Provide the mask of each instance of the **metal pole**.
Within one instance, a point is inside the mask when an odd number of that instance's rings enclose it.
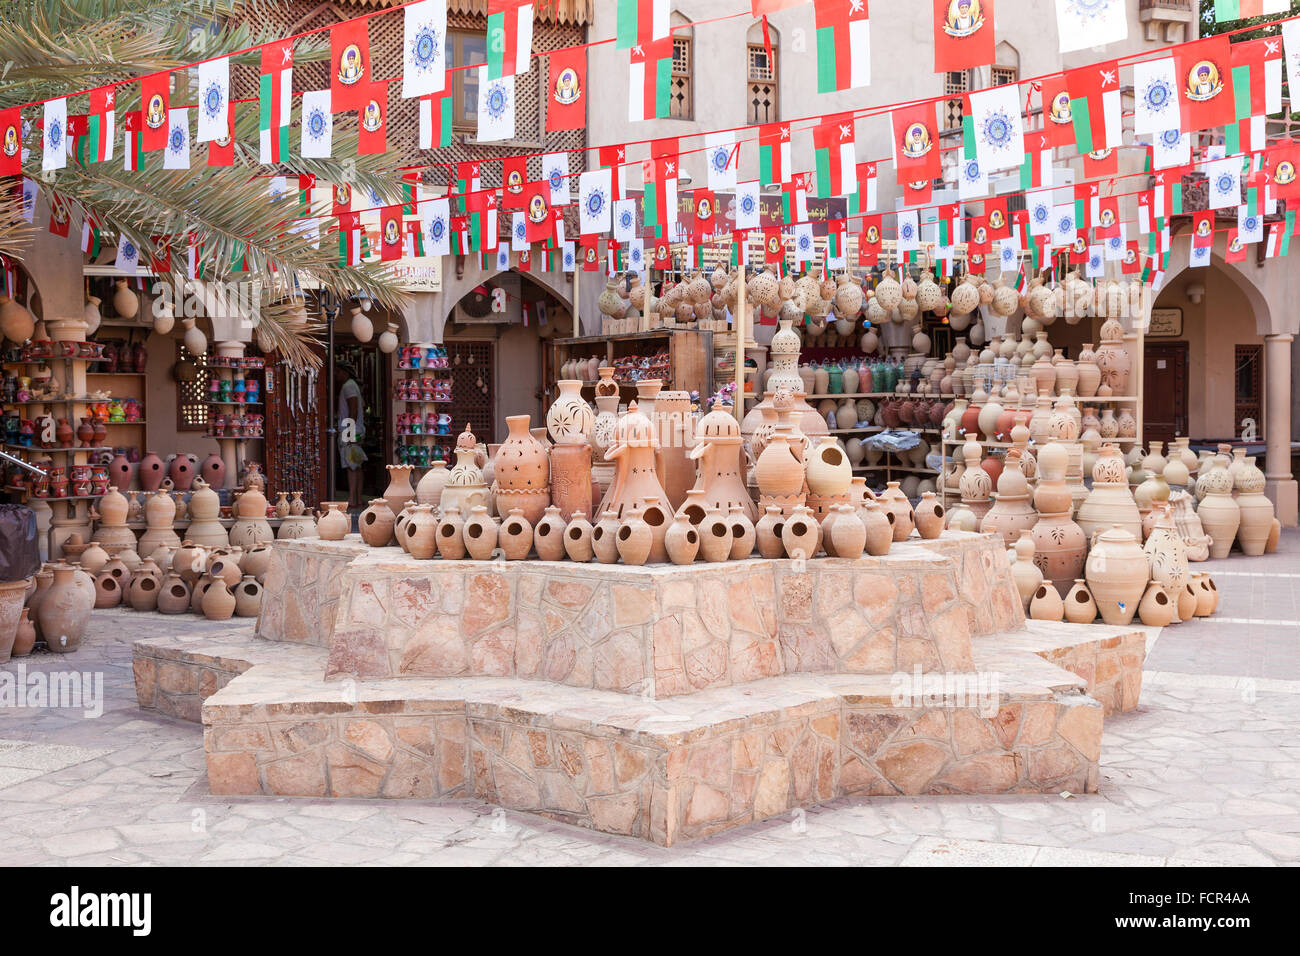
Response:
[[[735,413],[738,420],[743,420],[745,413],[745,375],[744,352],[747,328],[746,305],[746,270],[745,266],[746,248],[742,247],[739,251],[737,302],[737,311],[735,325],[735,365],[734,374],[736,389]]]
[[[333,298],[332,293],[323,292],[324,300],[322,307],[326,319],[327,329],[327,398],[325,406],[328,415],[327,428],[328,441],[327,476],[327,500],[332,501],[336,500],[336,478],[334,464],[337,458],[337,432],[336,428],[337,412],[335,408],[334,343],[334,318],[331,314],[329,303]],[[335,315],[342,304],[337,304],[334,310]]]
[[[580,291],[580,281],[581,273],[577,270],[576,261],[573,282],[573,338],[581,337],[580,315],[579,313]]]

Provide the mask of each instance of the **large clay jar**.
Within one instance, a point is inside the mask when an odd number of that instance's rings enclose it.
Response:
[[[741,560],[752,556],[756,540],[756,528],[742,507],[738,505],[732,505],[727,518],[732,540],[732,544],[729,556],[731,560]]]
[[[408,500],[418,500],[415,489],[411,484],[411,475],[414,469],[409,465],[386,465],[389,475],[389,482],[382,497],[387,504],[395,519]]]
[[[56,564],[52,567],[53,581],[40,604],[38,620],[41,634],[51,653],[70,653],[79,648],[94,602],[93,592],[88,594],[76,581],[77,570],[70,565]]]
[[[857,513],[866,531],[866,542],[865,546],[867,553],[873,556],[882,556],[887,555],[892,545],[894,516],[878,498],[865,500],[858,508]]]
[[[811,493],[820,497],[838,497],[848,493],[852,479],[852,467],[837,440],[832,436],[824,436],[808,458],[806,465],[806,475],[808,488]]]
[[[174,490],[183,492],[190,489],[196,476],[198,460],[196,456],[189,454],[177,454],[169,457],[168,476],[172,480]]]
[[[557,506],[551,505],[546,508],[542,518],[533,529],[533,545],[539,559],[546,561],[558,561],[564,557],[564,535],[565,522]]]
[[[167,575],[159,589],[156,606],[158,611],[162,613],[173,614],[183,613],[189,609],[191,595],[189,586],[176,572],[172,572]]]
[[[760,555],[764,558],[771,559],[781,557],[785,551],[781,536],[784,522],[784,518],[781,508],[775,505],[768,505],[756,526],[756,532],[757,544]]]
[[[142,554],[151,554],[160,547],[179,547],[181,540],[173,528],[176,512],[175,502],[169,494],[154,492],[149,495],[145,502],[144,510],[147,529],[139,540],[138,549]]]
[[[1095,353],[1095,361],[1101,373],[1101,383],[1109,387],[1113,396],[1127,396],[1132,361],[1123,339],[1123,328],[1115,318],[1108,318],[1101,327],[1101,343]]]
[[[36,626],[30,615],[32,610],[28,607],[24,607],[21,611],[20,617],[16,627],[14,640],[11,650],[11,657],[23,657],[31,653],[36,641]]]
[[[835,518],[831,530],[831,539],[828,550],[833,550],[835,555],[840,558],[855,559],[862,555],[866,542],[866,529],[854,508],[848,505],[838,505],[835,510]]]
[[[522,509],[513,508],[502,521],[498,531],[498,544],[506,560],[522,560],[527,558],[533,546],[533,528],[524,516]]]
[[[224,580],[214,579],[205,592],[202,601],[202,610],[205,617],[210,620],[228,620],[235,612],[236,600]]]
[[[697,524],[700,540],[700,556],[707,562],[718,562],[727,560],[730,555],[732,543],[731,530],[726,519],[717,507],[707,506],[703,519]]]
[[[432,559],[436,551],[448,558],[463,558],[465,552],[461,530],[464,522],[457,509],[449,509],[444,512],[441,522],[434,515],[432,506],[417,504],[412,510],[402,529],[407,551],[412,557],[421,560]]]
[[[898,542],[905,541],[910,535],[914,526],[913,510],[907,497],[900,489],[900,483],[896,481],[889,481],[886,486],[886,490],[881,494],[880,499],[882,505],[893,517],[891,522],[893,541]]]
[[[1052,587],[1050,583],[1044,582],[1036,590],[1030,601],[1028,610],[1029,616],[1032,620],[1061,621],[1064,610],[1062,598],[1056,588]]]
[[[1155,515],[1154,525],[1143,549],[1148,559],[1151,580],[1162,587],[1168,595],[1176,594],[1188,579],[1189,570],[1186,545],[1175,529],[1169,504],[1164,501],[1152,507]]]
[[[229,540],[232,547],[249,548],[274,541],[274,532],[267,519],[268,502],[264,494],[255,487],[246,489],[236,498],[234,509],[236,519],[229,532]]]
[[[1111,626],[1124,626],[1131,623],[1147,585],[1149,573],[1148,561],[1135,537],[1120,525],[1097,534],[1087,559],[1085,576],[1103,621]]]
[[[494,457],[495,501],[498,514],[505,515],[516,508],[522,511],[525,519],[533,526],[540,520],[550,502],[550,477],[547,450],[529,431],[530,417],[526,415],[507,416],[508,435]]]
[[[931,540],[939,537],[943,530],[946,514],[944,507],[937,497],[935,492],[922,492],[921,499],[912,511],[916,527],[922,539]]]
[[[371,547],[386,547],[392,544],[396,518],[385,499],[377,498],[370,501],[367,507],[358,518],[358,527],[362,538]]]
[[[191,482],[193,489],[189,502],[188,511],[190,523],[186,531],[186,539],[205,547],[227,547],[229,543],[229,535],[219,521],[220,499],[216,492],[201,478],[193,478]]]
[[[1116,524],[1121,524],[1137,538],[1141,532],[1141,519],[1135,499],[1129,488],[1124,460],[1116,445],[1103,445],[1092,470],[1093,486],[1078,509],[1077,522],[1089,539],[1096,533]]]
[[[1215,467],[1202,474],[1197,483],[1197,495],[1203,495],[1196,511],[1204,531],[1210,536],[1209,557],[1216,559],[1227,558],[1242,522],[1239,503],[1232,497],[1233,479],[1224,467]]]
[[[142,458],[138,465],[137,471],[138,481],[141,489],[148,492],[157,491],[167,473],[166,468],[162,460],[158,455],[151,451]]]
[[[1240,523],[1237,534],[1237,540],[1246,555],[1255,556],[1264,554],[1275,516],[1272,502],[1263,494],[1266,482],[1263,472],[1255,466],[1253,458],[1248,458],[1245,466],[1238,471],[1235,481],[1235,487],[1238,493],[1236,500],[1240,514]]]
[[[221,488],[225,487],[226,466],[220,454],[213,452],[208,455],[199,466],[197,473],[214,488]]]
[[[665,534],[665,544],[669,559],[673,564],[682,565],[693,563],[698,553],[700,544],[699,533],[685,513],[678,512]]]
[[[350,530],[351,524],[350,517],[345,510],[346,502],[324,502],[325,510],[320,516],[317,522],[317,528],[319,536],[322,540],[331,541],[343,540]]]
[[[781,532],[782,540],[786,555],[791,558],[807,559],[815,556],[819,543],[820,529],[810,510],[804,506],[798,506],[785,521]]]
[[[586,444],[594,424],[594,416],[591,408],[581,395],[582,380],[562,380],[557,383],[559,394],[548,411],[546,418],[547,428],[554,444]]]
[[[564,550],[570,560],[581,563],[587,563],[591,561],[593,554],[591,539],[593,528],[583,512],[575,512],[571,517],[564,530]]]
[[[497,546],[498,530],[497,524],[488,513],[485,505],[476,505],[471,509],[471,513],[465,522],[462,532],[466,550],[471,559],[483,561],[491,558]]]
[[[653,543],[653,534],[649,526],[642,519],[639,506],[633,505],[620,524],[616,538],[618,555],[624,564],[635,566],[643,565],[649,556]]]
[[[263,594],[263,586],[251,575],[245,575],[233,590],[235,602],[234,609],[234,615],[241,617],[256,617],[260,612],[261,603]]]
[[[7,662],[11,656],[23,610],[29,579],[10,582],[0,582],[0,664]]]
[[[594,528],[592,534],[592,548],[597,560],[603,564],[612,564],[617,562],[619,556],[617,548],[617,538],[620,526],[617,514],[612,511],[605,511]]]
[[[742,470],[743,454],[740,428],[729,405],[716,408],[700,419],[695,431],[696,443],[688,455],[698,468],[698,476],[692,490],[703,490],[703,504],[716,507],[726,515],[735,507],[739,507],[751,524],[757,517],[757,510],[746,486]]]
[[[777,432],[772,435],[758,460],[755,470],[755,475],[760,494],[765,504],[778,504],[784,514],[789,514],[800,501],[804,478],[804,465],[795,447],[798,443],[785,433]]]
[[[436,506],[440,505],[442,491],[449,479],[449,473],[445,460],[433,461],[415,486],[415,501]]]

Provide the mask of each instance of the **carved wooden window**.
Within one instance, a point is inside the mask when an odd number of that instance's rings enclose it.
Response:
[[[946,97],[944,115],[944,129],[951,129],[960,128],[962,124],[963,110],[963,95],[969,91],[969,76],[968,71],[949,71],[944,74],[944,92]]]
[[[991,80],[993,86],[998,86],[1015,84],[1018,80],[1018,68],[1011,66],[1003,66],[995,65],[991,67]]]
[[[1262,417],[1263,405],[1262,380],[1263,350],[1261,345],[1236,345],[1235,350],[1236,387],[1235,402],[1235,425],[1238,437],[1244,437],[1246,420],[1253,420],[1255,436],[1260,437],[1264,434]]]
[[[749,44],[747,53],[746,122],[751,125],[773,122],[778,119],[777,104],[778,97],[777,48],[773,46],[771,59],[764,44]]]
[[[207,364],[207,360],[210,349],[202,355],[196,356],[191,355],[181,342],[176,342],[176,361],[188,360],[194,362],[198,373],[192,381],[178,381],[177,431],[206,431],[209,420],[209,385],[211,374]]]
[[[673,37],[673,58],[670,85],[670,117],[680,119],[693,119],[693,94],[692,83],[693,61],[692,40],[687,37]]]

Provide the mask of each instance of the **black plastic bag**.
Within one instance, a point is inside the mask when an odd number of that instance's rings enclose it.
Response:
[[[0,504],[0,582],[12,582],[22,580],[35,575],[40,567],[36,517],[31,508],[20,504]]]

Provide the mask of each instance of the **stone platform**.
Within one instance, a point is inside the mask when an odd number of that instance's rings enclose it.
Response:
[[[395,549],[369,550],[347,541],[278,544],[256,636],[246,625],[220,637],[149,639],[134,645],[140,706],[203,722],[212,793],[407,798],[475,798],[605,831],[671,844],[844,795],[1089,791],[1096,790],[1103,716],[1137,706],[1145,641],[1142,630],[1024,622],[999,538],[957,534],[937,541],[901,543],[885,558],[788,560],[635,568],[567,563],[414,561]]]

